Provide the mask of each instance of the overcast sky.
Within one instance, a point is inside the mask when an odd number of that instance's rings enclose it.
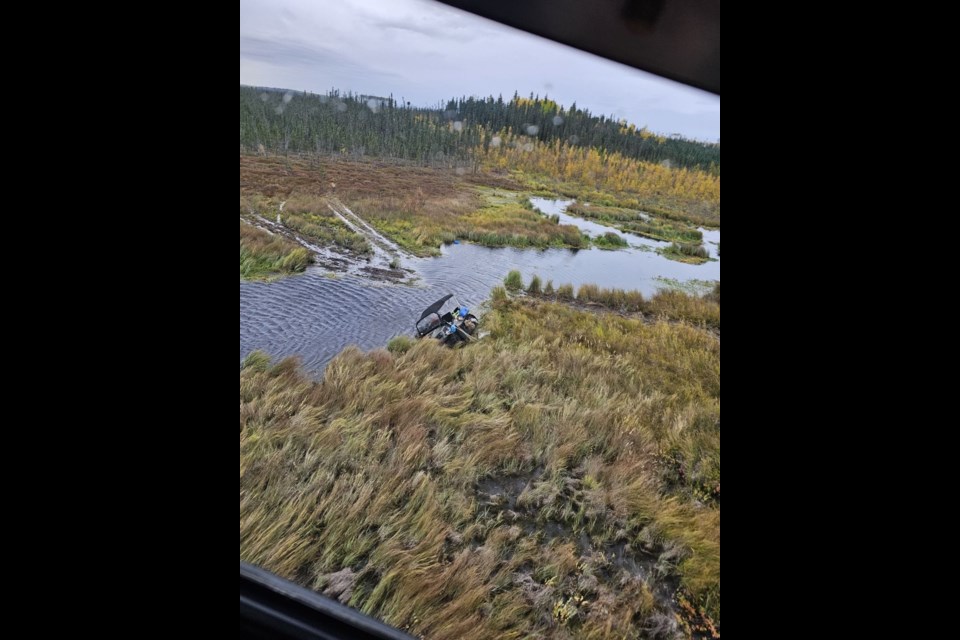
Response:
[[[720,137],[720,98],[484,19],[430,0],[240,0],[240,83],[323,93],[333,88],[356,93],[402,98],[419,106],[433,106],[452,97],[501,95],[508,100],[516,90],[521,96],[546,95],[567,107],[573,102],[597,115],[612,115],[665,134],[679,133],[692,138],[715,141]]]

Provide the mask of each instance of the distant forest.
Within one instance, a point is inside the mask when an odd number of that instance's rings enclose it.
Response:
[[[470,160],[478,148],[485,152],[506,140],[511,144],[537,143],[537,147],[561,145],[589,148],[647,162],[704,171],[715,176],[720,176],[720,145],[658,135],[629,123],[595,115],[574,105],[566,108],[549,99],[532,96],[523,98],[516,94],[506,101],[501,97],[451,99],[444,108],[422,108],[401,104],[393,98],[344,94],[334,91],[326,95],[240,86],[240,151],[304,152],[408,159],[428,165]]]

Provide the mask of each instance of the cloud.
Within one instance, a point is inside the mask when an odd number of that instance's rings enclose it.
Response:
[[[311,66],[317,64],[332,63],[349,65],[353,63],[344,56],[334,51],[315,44],[307,44],[288,41],[278,41],[262,38],[240,35],[240,48],[241,56],[254,60],[276,65]]]
[[[677,132],[702,139],[717,139],[720,134],[720,101],[715,96],[483,19],[430,0],[241,0],[240,31],[240,83],[324,92],[331,88],[380,95],[391,94],[428,107],[454,96],[480,95],[546,94],[568,107],[572,102],[597,114],[613,115],[667,134]]]

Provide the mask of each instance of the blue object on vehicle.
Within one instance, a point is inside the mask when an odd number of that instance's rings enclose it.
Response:
[[[465,308],[462,308],[461,306],[459,314],[461,318],[465,318],[468,312],[469,311]]]
[[[456,325],[451,324],[448,328],[448,333],[451,334],[455,334],[457,330],[455,326]]]

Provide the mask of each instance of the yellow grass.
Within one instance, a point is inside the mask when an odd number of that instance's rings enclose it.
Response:
[[[667,636],[675,630],[674,610],[681,610],[689,622],[706,613],[719,625],[719,473],[720,351],[717,337],[688,323],[648,323],[611,314],[591,314],[541,300],[512,300],[500,294],[482,323],[488,337],[460,349],[446,349],[429,340],[365,353],[348,348],[329,364],[320,383],[310,380],[291,359],[272,365],[264,354],[250,355],[240,373],[240,557],[427,638],[632,637]],[[656,596],[657,583],[675,588],[690,610]]]

